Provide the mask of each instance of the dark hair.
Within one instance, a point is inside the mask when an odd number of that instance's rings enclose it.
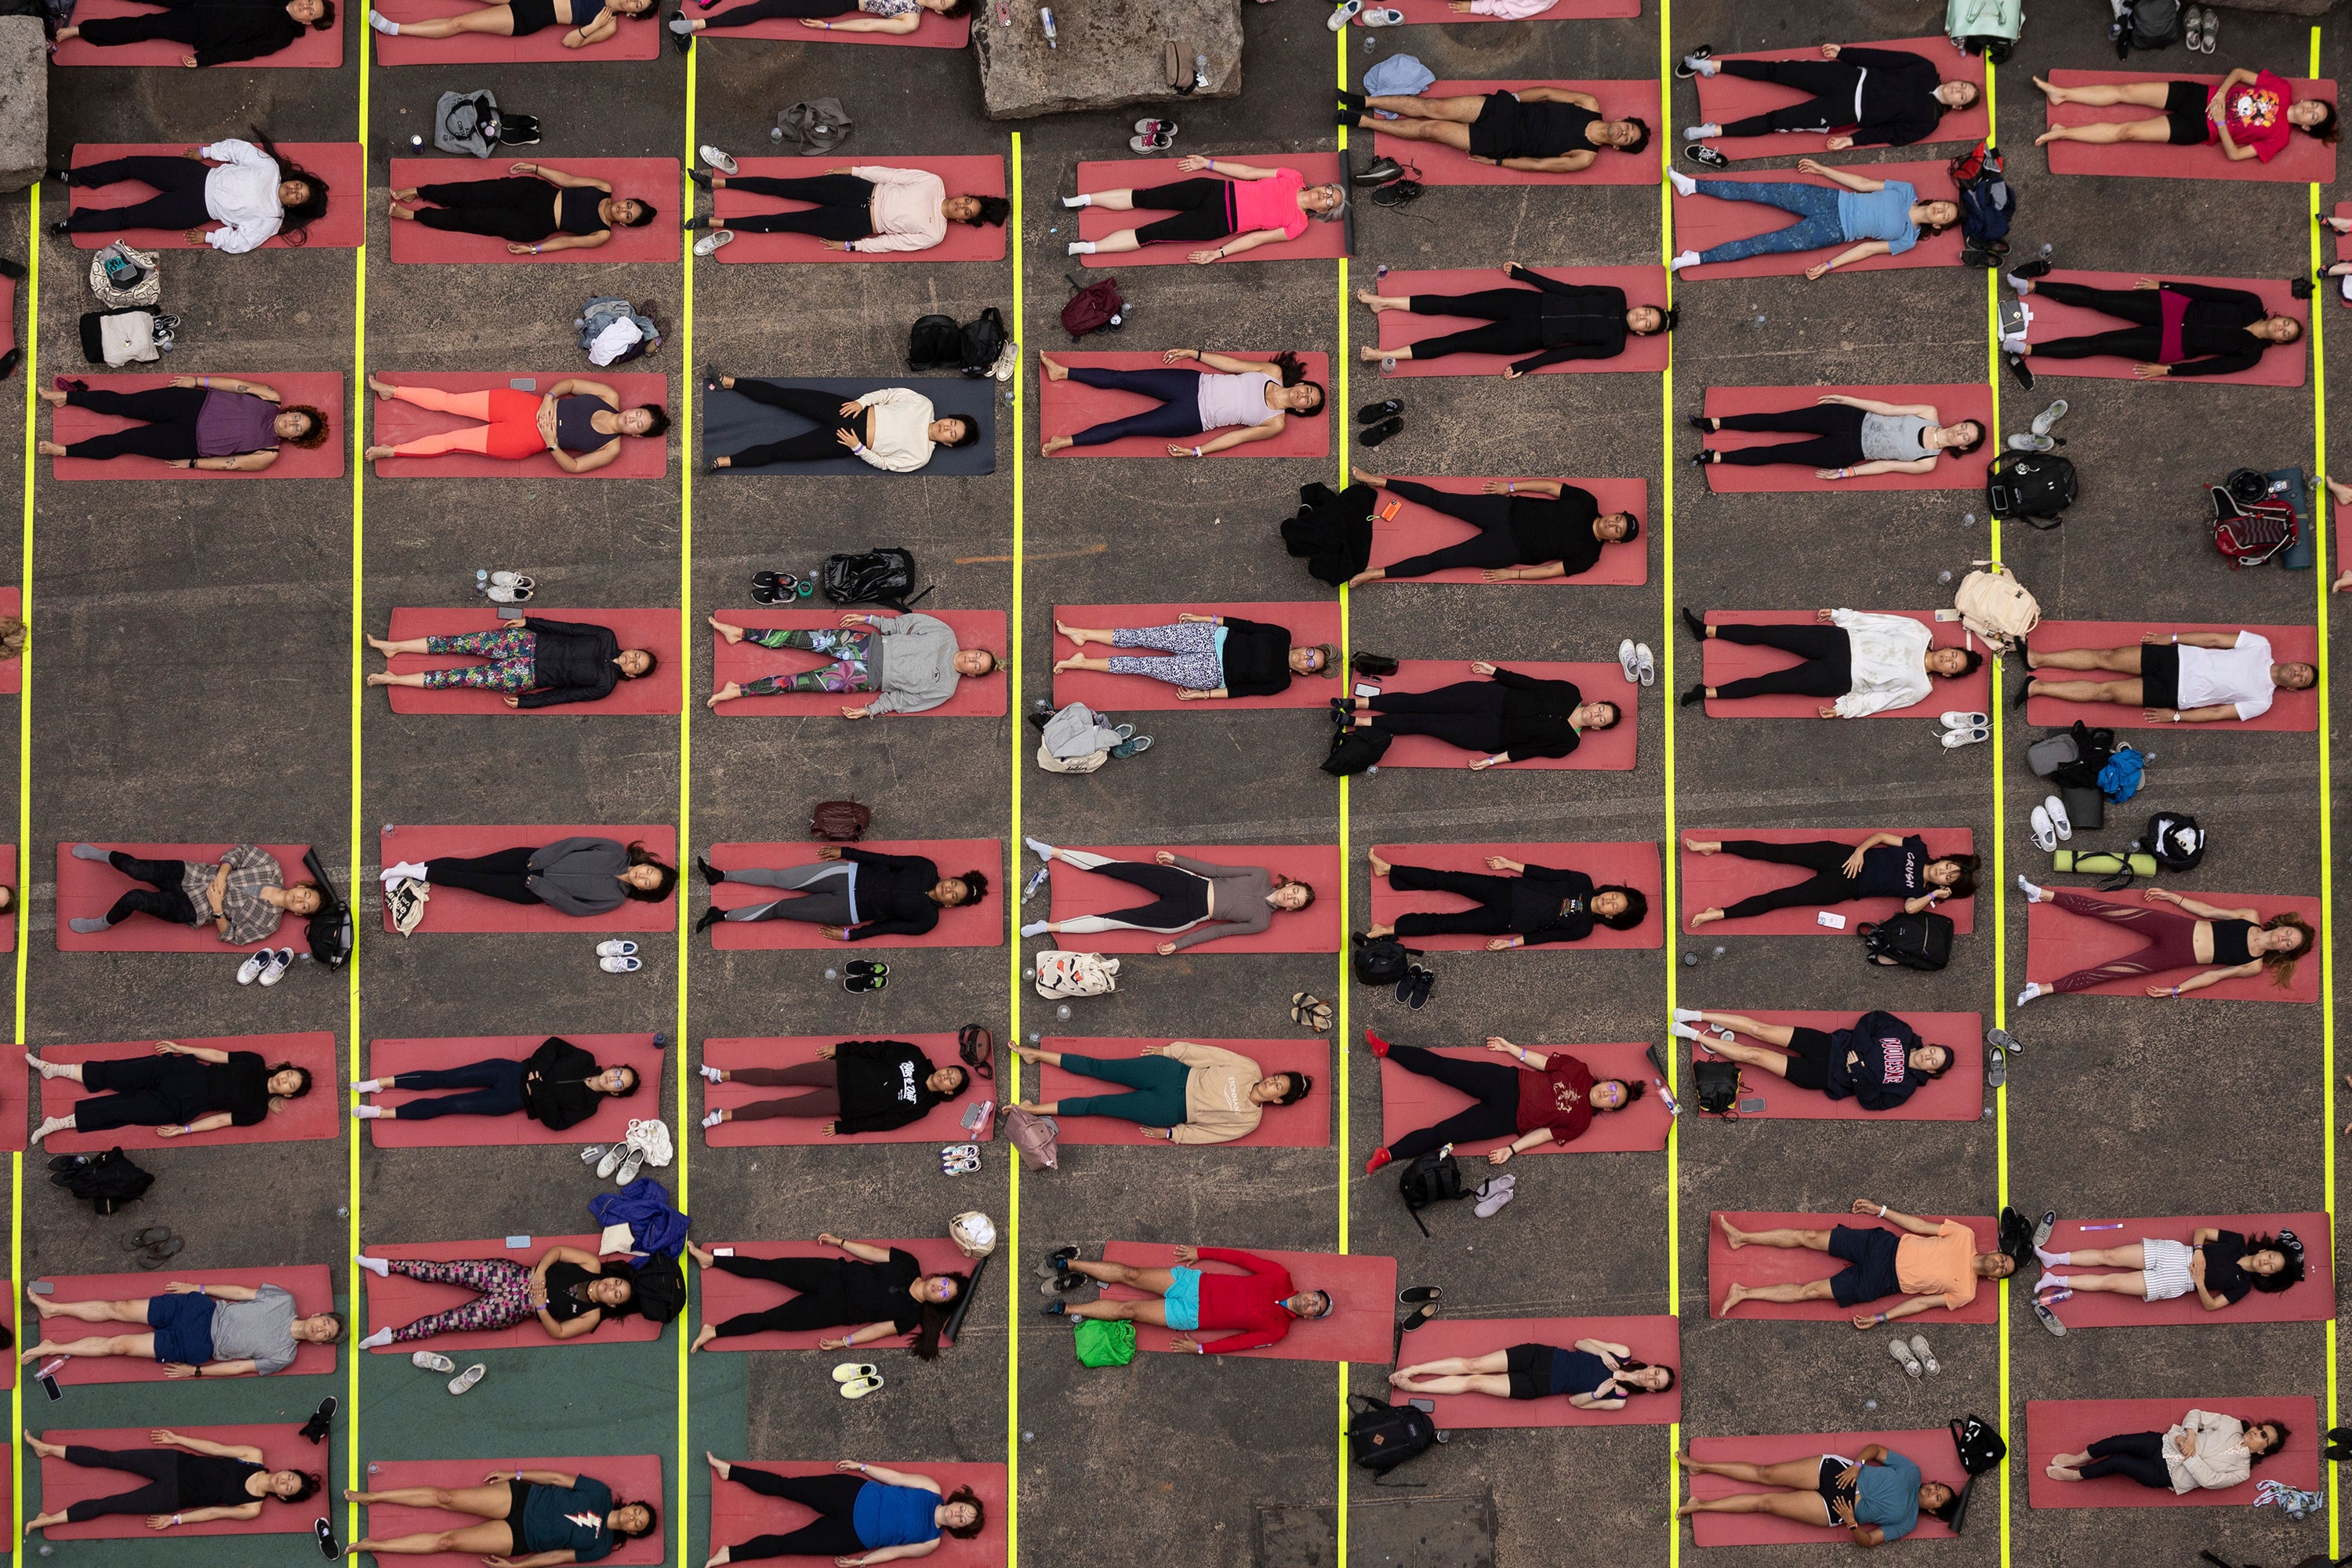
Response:
[[[616,1258],[604,1261],[595,1278],[625,1279],[631,1287],[628,1300],[616,1306],[607,1306],[600,1302],[592,1303],[607,1321],[636,1313],[642,1305],[638,1290],[639,1272],[636,1266],[625,1259]]]
[[[648,225],[658,216],[658,209],[651,203],[641,197],[632,195],[625,198],[635,203],[640,215],[635,222],[623,221],[623,226],[637,227]],[[648,12],[652,11],[654,7],[648,6]]]
[[[647,1516],[647,1526],[644,1531],[632,1531],[614,1526],[615,1532],[635,1540],[657,1534],[660,1527],[659,1512],[652,1503],[639,1501],[635,1502],[616,1500],[614,1505],[614,1512],[632,1506],[643,1509]]]
[[[1640,154],[1651,144],[1651,132],[1646,122],[1638,117],[1627,116],[1623,120],[1636,128],[1639,134],[1634,142],[1617,150],[1631,154]]]
[[[323,890],[317,882],[307,879],[287,884],[281,890],[285,893],[289,894],[299,890],[308,890],[318,899],[321,909],[326,907],[327,900]]]
[[[639,647],[633,650],[641,654],[646,661],[646,668],[640,675],[631,676],[623,671],[623,679],[648,679],[656,673],[659,668],[658,657],[649,648]]]
[[[1962,668],[1956,674],[1946,679],[1964,679],[1971,675],[1984,664],[1983,654],[1973,647],[1957,650],[1963,652],[1964,661]],[[1936,858],[1959,860],[1965,858],[1957,855]],[[1968,868],[1972,872],[1973,867]]]
[[[1625,1091],[1625,1100],[1622,1105],[1613,1109],[1621,1110],[1629,1107],[1643,1098],[1645,1091],[1645,1085],[1637,1079],[1622,1078],[1600,1081],[1616,1081]],[[1593,1109],[1596,1113],[1602,1114],[1610,1113],[1595,1104]],[[1627,1363],[1635,1366],[1641,1363]]]
[[[2305,1264],[2304,1249],[2300,1245],[2290,1245],[2276,1237],[2265,1234],[2247,1237],[2244,1243],[2246,1252],[2252,1253],[2267,1249],[2280,1252],[2285,1265],[2276,1275],[2248,1275],[2253,1289],[2267,1293],[2282,1293],[2305,1279]]]
[[[309,1070],[289,1061],[282,1061],[269,1068],[266,1078],[273,1078],[282,1072],[291,1071],[298,1075],[300,1081],[298,1087],[290,1093],[278,1098],[289,1100],[299,1099],[310,1092],[312,1086],[312,1076]]]
[[[2294,337],[2285,341],[2292,342],[2299,341],[2304,333],[2304,327],[2302,322],[2294,317],[2282,315],[2279,319],[2294,328]]]
[[[957,879],[966,884],[967,895],[961,907],[970,907],[981,903],[985,898],[990,889],[989,879],[983,872],[975,869],[958,874]]]
[[[957,1073],[959,1080],[956,1088],[946,1094],[933,1097],[941,1102],[962,1093],[971,1086],[971,1075],[970,1069],[961,1063],[951,1063],[942,1069]]]
[[[1982,90],[1976,83],[1963,79],[1952,79],[1957,84],[1968,87],[1972,96],[1965,103],[1956,105],[1944,103],[1940,99],[1933,100],[1938,103],[1939,116],[1961,109],[1972,107],[1982,100]]]
[[[1949,889],[1948,896],[1954,900],[1972,898],[1976,889],[1976,878],[1980,866],[1980,858],[1977,855],[1954,853],[1931,857],[1930,864],[1939,861],[1948,861],[1958,868],[1958,875]]]
[[[609,1098],[625,1099],[634,1096],[642,1085],[644,1076],[633,1064],[622,1063],[614,1066],[629,1074],[628,1087],[613,1092]]]
[[[1595,896],[1612,891],[1622,894],[1626,900],[1626,909],[1617,916],[1596,916],[1601,922],[1615,930],[1629,931],[1637,928],[1646,917],[1648,905],[1645,895],[1638,889],[1627,886],[1612,884],[1597,887],[1594,890]]]
[[[333,1337],[334,1341],[341,1341],[346,1331],[346,1323],[341,1314],[332,1311],[307,1314],[311,1317],[322,1317],[333,1321],[335,1331]]]
[[[1967,424],[1974,426],[1977,432],[1976,437],[1965,445],[1945,448],[1948,453],[1954,456],[1964,456],[1973,452],[1982,446],[1986,437],[1986,427],[1983,421],[1972,418],[1955,421],[1955,424]]]
[[[1597,727],[1603,729],[1612,728],[1617,724],[1622,717],[1622,712],[1617,704],[1605,700],[1594,705],[1609,709],[1611,716],[1607,723]]]
[[[2272,970],[2274,984],[2282,987],[2290,984],[2296,963],[2316,951],[2319,939],[2317,931],[2298,912],[2289,911],[2274,916],[2263,922],[2261,929],[2267,931],[2290,928],[2299,931],[2303,937],[2302,946],[2291,952],[2265,952],[2260,963]]]
[[[0,882],[0,912],[16,908],[16,889],[13,884]]]
[[[2315,125],[2305,128],[2308,133],[2323,142],[2335,143],[2341,140],[2342,127],[2334,104],[2325,100],[2317,100],[2325,112],[2324,118]]]
[[[1294,1069],[1285,1069],[1281,1075],[1286,1080],[1286,1088],[1276,1103],[1285,1107],[1295,1104],[1305,1099],[1312,1091],[1312,1079],[1306,1074]]]
[[[323,216],[328,207],[330,190],[328,184],[282,153],[266,132],[257,126],[250,128],[250,141],[278,165],[279,182],[301,181],[310,193],[303,202],[283,208],[280,233],[289,246],[299,247],[308,243],[308,226]]]
[[[1958,1516],[1959,1505],[1959,1493],[1947,1482],[1932,1481],[1925,1484],[1943,1485],[1948,1494],[1945,1503],[1937,1508],[1926,1510],[1930,1516],[1947,1524],[1952,1523]]]
[[[663,408],[656,405],[648,404],[640,406],[649,416],[650,424],[645,438],[656,438],[664,435],[670,426],[671,421]]]
[[[2250,1428],[2255,1426],[2268,1426],[2276,1433],[2277,1441],[2269,1448],[2260,1455],[2250,1455],[2250,1465],[2258,1465],[2284,1449],[2289,1437],[2291,1429],[2285,1423],[2275,1419],[2266,1418],[2241,1424]]]
[[[306,1471],[295,1471],[301,1480],[297,1491],[291,1498],[281,1500],[289,1503],[299,1503],[320,1492],[322,1483],[321,1477],[316,1473]]]
[[[1622,1392],[1627,1395],[1651,1393],[1663,1394],[1671,1392],[1679,1381],[1674,1368],[1661,1366],[1656,1369],[1664,1372],[1666,1379],[1665,1386],[1655,1391],[1634,1386],[1626,1387]],[[1618,1362],[1617,1372],[1622,1373],[1651,1369],[1652,1364],[1628,1357]]]
[[[1948,231],[1954,224],[1935,224],[1931,222],[1915,225],[1915,240],[1927,240],[1935,238]],[[1930,198],[1930,201],[1940,200],[1948,200],[1948,198]]]
[[[1652,332],[1634,331],[1633,335],[1642,336],[1663,335],[1673,331],[1678,321],[1678,307],[1652,305],[1645,307],[1633,307],[1652,309],[1658,311],[1661,319],[1661,325]]]
[[[1306,367],[1294,351],[1284,351],[1273,357],[1271,363],[1277,368],[1279,384],[1286,387],[1297,385],[1306,380]]]
[[[971,1277],[962,1273],[948,1273],[944,1277],[956,1282],[956,1291],[946,1303],[925,1301],[920,1304],[920,1318],[912,1352],[919,1361],[936,1361],[940,1352],[940,1340],[942,1330],[957,1304],[970,1289]]]
[[[625,865],[632,868],[641,865],[653,865],[661,874],[661,879],[656,889],[647,890],[625,883],[626,897],[639,900],[656,903],[667,900],[677,880],[676,868],[660,861],[649,848],[641,841],[631,841],[626,849]]]
[[[1641,523],[1639,518],[1629,510],[1605,515],[1622,515],[1625,521],[1625,531],[1622,537],[1618,542],[1633,542],[1641,537]]]
[[[1002,227],[1006,222],[1011,212],[1010,203],[1005,197],[995,195],[972,195],[971,199],[979,203],[979,210],[972,218],[961,220],[972,227],[985,225]]]
[[[1303,880],[1276,872],[1272,874],[1277,889],[1286,887],[1297,887],[1305,896],[1306,902],[1299,906],[1300,910],[1310,907],[1316,898],[1312,886]]]
[[[972,1508],[975,1517],[970,1525],[962,1527],[942,1527],[950,1535],[961,1540],[972,1540],[980,1534],[986,1523],[986,1510],[971,1486],[961,1486],[942,1499],[942,1507],[961,1503],[967,1504]]]
[[[958,449],[971,446],[979,439],[980,430],[976,419],[969,414],[957,413],[947,416],[957,420],[962,428],[963,434],[960,438],[942,444],[952,449]]]
[[[1944,1059],[1943,1065],[1931,1070],[1922,1069],[1929,1081],[1939,1079],[1950,1070],[1956,1058],[1956,1054],[1949,1046],[1936,1041],[1922,1041],[1922,1047],[1931,1047],[1943,1052]]]
[[[331,30],[336,25],[336,9],[333,0],[322,0],[322,13],[320,18],[310,25],[314,30],[324,31]]]
[[[961,17],[969,14],[971,7],[971,0],[954,0],[954,3],[940,15],[946,18],[953,19]]]
[[[308,450],[316,448],[323,444],[329,433],[326,416],[320,409],[307,405],[281,405],[279,413],[299,413],[306,416],[310,422],[310,427],[302,437],[291,438],[280,437],[281,443]]]
[[[1339,672],[1338,650],[1332,643],[1325,642],[1314,646],[1312,650],[1320,656],[1320,662],[1314,673],[1327,679],[1334,678]]]

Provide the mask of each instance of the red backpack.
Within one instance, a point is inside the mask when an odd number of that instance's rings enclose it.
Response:
[[[1126,304],[1114,277],[1084,286],[1066,274],[1075,292],[1060,311],[1061,325],[1074,338],[1082,337],[1097,330],[1121,330]]]

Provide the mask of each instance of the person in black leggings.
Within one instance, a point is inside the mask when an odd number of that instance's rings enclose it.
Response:
[[[1497,355],[1526,354],[1502,373],[1512,380],[1547,365],[1574,359],[1609,359],[1624,353],[1629,338],[1670,332],[1677,317],[1673,310],[1647,304],[1629,306],[1624,290],[1612,285],[1571,285],[1511,263],[1507,267],[1507,277],[1528,288],[1486,289],[1460,295],[1384,296],[1364,289],[1357,296],[1376,316],[1397,310],[1418,315],[1480,319],[1491,323],[1391,348],[1370,342],[1359,347],[1360,359],[1369,363],[1385,360],[1425,362],[1457,353]]]
[[[1067,367],[1049,355],[1039,355],[1045,382],[1073,381],[1088,387],[1130,393],[1153,400],[1159,406],[1120,418],[1100,422],[1071,435],[1050,436],[1042,443],[1041,453],[1048,458],[1068,447],[1108,445],[1128,437],[1197,437],[1213,429],[1226,432],[1210,440],[1169,445],[1169,457],[1201,457],[1244,443],[1274,438],[1282,433],[1291,414],[1308,415],[1321,411],[1326,398],[1324,386],[1306,378],[1305,364],[1289,350],[1265,360],[1245,360],[1203,350],[1173,349],[1163,352],[1163,366],[1192,359],[1203,369]]]
[[[66,1522],[79,1523],[111,1515],[142,1515],[167,1520],[164,1528],[228,1520],[250,1521],[260,1517],[265,1500],[301,1501],[318,1493],[321,1483],[318,1475],[289,1469],[269,1470],[262,1449],[251,1446],[220,1444],[160,1428],[150,1433],[151,1447],[128,1450],[109,1450],[80,1445],[59,1445],[26,1433],[26,1443],[39,1458],[59,1459],[79,1468],[116,1470],[143,1478],[145,1484],[122,1494],[78,1500],[66,1508],[43,1512],[27,1521],[26,1532]]]
[[[1841,394],[1826,394],[1804,407],[1717,416],[1693,416],[1688,422],[1704,434],[1720,431],[1810,435],[1811,440],[1725,448],[1703,447],[1691,457],[1695,464],[1759,467],[1787,464],[1814,468],[1817,478],[1834,480],[1894,472],[1933,473],[1938,456],[1965,457],[1981,447],[1986,431],[1981,421],[1963,418],[1946,425],[1935,405],[1898,405]]]
[[[1517,1051],[1532,1065],[1525,1067],[1446,1055],[1431,1049],[1391,1044],[1367,1033],[1376,1055],[1413,1074],[1438,1081],[1473,1099],[1473,1105],[1427,1127],[1408,1131],[1377,1152],[1367,1169],[1373,1170],[1394,1161],[1411,1162],[1423,1153],[1449,1145],[1461,1149],[1502,1139],[1504,1148],[1534,1147],[1552,1139],[1551,1119],[1559,1113],[1551,1105],[1544,1064],[1561,1053],[1529,1054],[1498,1037],[1488,1037],[1488,1047]],[[1592,1080],[1586,1100],[1592,1113],[1620,1110],[1642,1092],[1639,1086],[1614,1079]],[[1542,1119],[1521,1120],[1522,1092],[1531,1088],[1545,1095]],[[1498,1150],[1486,1155],[1490,1164],[1505,1163],[1510,1156],[1494,1158]],[[1580,1062],[1570,1070],[1583,1071]]]
[[[926,12],[951,20],[968,16],[972,0],[752,0],[752,4],[738,6],[714,16],[697,18],[676,16],[667,23],[679,53],[689,51],[693,34],[708,28],[724,29],[748,26],[767,20],[798,19],[803,26],[819,30],[908,35],[917,31]]]
[[[942,1329],[971,1283],[970,1275],[950,1272],[924,1275],[919,1258],[904,1249],[846,1240],[825,1232],[816,1241],[848,1254],[846,1258],[782,1257],[770,1258],[716,1253],[686,1241],[687,1249],[701,1268],[777,1284],[795,1294],[774,1307],[704,1324],[689,1349],[699,1352],[716,1339],[772,1332],[798,1333],[835,1328],[850,1329],[844,1337],[820,1339],[819,1350],[850,1349],[899,1335],[914,1335],[913,1351],[919,1360],[936,1360]]]
[[[1354,728],[1430,736],[1459,749],[1485,753],[1468,765],[1475,772],[1512,761],[1567,757],[1578,748],[1582,731],[1612,729],[1621,715],[1613,703],[1583,701],[1580,689],[1572,682],[1535,678],[1478,660],[1469,668],[1486,679],[1457,683],[1423,692],[1382,692],[1375,697],[1332,699],[1333,706],[1344,715],[1352,711]]]
[[[1730,700],[1777,695],[1832,699],[1834,705],[1819,710],[1820,718],[1856,718],[1927,700],[1934,678],[1958,679],[1973,673],[1984,661],[1979,650],[1953,646],[1927,646],[1924,654],[1908,651],[1927,643],[1924,626],[1916,640],[1898,625],[1905,617],[1843,610],[1818,612],[1818,624],[1706,623],[1685,608],[1684,622],[1699,640],[1768,647],[1797,655],[1803,663],[1714,685],[1693,685],[1679,700],[1685,707],[1710,700]],[[1856,691],[1855,635],[1865,638],[1866,690]]]
[[[932,1478],[855,1460],[836,1460],[834,1473],[790,1477],[705,1455],[718,1480],[733,1480],[763,1496],[781,1499],[815,1511],[819,1518],[792,1531],[761,1533],[742,1543],[719,1547],[704,1567],[790,1556],[826,1557],[838,1562],[889,1561],[892,1556],[924,1556],[936,1548],[942,1531],[960,1540],[976,1539],[986,1522],[984,1510],[972,1488],[965,1485],[948,1494]],[[859,1529],[859,1514],[866,1516],[867,1529]]]
[[[1501,951],[1530,945],[1580,941],[1590,935],[1596,921],[1621,931],[1635,929],[1646,916],[1646,896],[1626,885],[1597,885],[1583,872],[1514,861],[1498,855],[1485,858],[1490,871],[1515,873],[1509,876],[1461,872],[1389,863],[1375,853],[1370,857],[1371,874],[1399,891],[1437,890],[1475,900],[1480,907],[1463,912],[1412,912],[1401,914],[1393,925],[1373,924],[1365,934],[1373,939],[1392,935],[1402,939],[1459,933],[1487,935],[1487,950]]]
[[[2107,356],[2133,359],[2137,378],[2220,376],[2255,368],[2270,346],[2295,343],[2303,335],[2303,324],[2291,315],[2273,314],[2260,295],[2251,290],[2180,281],[2147,282],[2130,289],[2106,289],[2032,276],[2022,268],[2010,277],[2012,288],[2022,296],[2042,296],[2062,306],[2089,310],[2132,324],[2116,330],[2037,342],[2005,337],[2003,348],[2014,360],[2064,360]]]
[[[299,40],[307,29],[331,33],[336,26],[334,0],[288,0],[281,5],[266,5],[257,0],[144,0],[161,11],[97,18],[57,30],[53,41],[61,44],[79,37],[98,47],[121,47],[153,40],[168,40],[190,47],[194,51],[180,58],[183,67],[206,67],[237,62],[274,53]]]
[[[1899,898],[1907,912],[1918,913],[1949,900],[1972,898],[1979,862],[1974,855],[1931,856],[1921,836],[1876,832],[1856,844],[1841,841],[1684,840],[1685,850],[1706,857],[1720,853],[1752,861],[1802,868],[1813,873],[1808,879],[1751,895],[1729,906],[1698,910],[1689,920],[1694,928],[1721,920],[1751,918],[1782,909],[1825,906],[1867,899]]]
[[[1714,59],[1706,45],[1685,58],[1679,74],[1711,77],[1719,73],[1788,88],[1806,95],[1803,100],[1724,124],[1700,123],[1684,131],[1685,142],[1696,143],[1717,138],[1754,138],[1778,132],[1822,132],[1844,129],[1826,141],[1827,151],[1842,151],[1859,145],[1906,145],[1935,136],[1943,114],[1977,103],[1981,90],[1972,81],[1941,79],[1933,60],[1911,50],[1866,48],[1823,43],[1820,59]],[[1729,160],[1710,147],[1691,154],[1700,162],[1720,167]]]
[[[478,180],[441,182],[391,192],[389,216],[441,231],[472,234],[506,240],[510,254],[540,254],[552,250],[598,247],[608,242],[615,226],[642,227],[657,216],[656,208],[639,197],[614,195],[609,181],[570,174],[542,163],[516,163],[509,176]]]
[[[1524,581],[1580,574],[1593,568],[1607,544],[1636,542],[1640,537],[1639,520],[1626,510],[1602,514],[1591,492],[1559,480],[1486,481],[1478,493],[1441,490],[1415,480],[1375,475],[1352,468],[1353,479],[1471,524],[1478,531],[1469,540],[1356,574],[1349,586],[1383,580],[1423,577],[1452,569],[1483,569],[1486,581]]]
[[[2044,1472],[2053,1480],[2074,1482],[2120,1474],[2147,1488],[2183,1493],[2199,1489],[2222,1489],[2247,1481],[2251,1469],[2282,1447],[2289,1433],[2284,1424],[2274,1420],[2247,1422],[2205,1410],[2190,1409],[2171,1431],[2121,1434],[2094,1441],[2081,1453],[2054,1455]],[[2194,1453],[2183,1454],[2177,1446],[2176,1433],[2189,1440]]]

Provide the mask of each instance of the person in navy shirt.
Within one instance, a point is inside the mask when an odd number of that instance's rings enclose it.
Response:
[[[1813,873],[1807,880],[1749,896],[1726,908],[1707,908],[1689,917],[1693,929],[1718,921],[1756,917],[1777,910],[1875,899],[1902,899],[1906,912],[1916,913],[1949,900],[1972,898],[1979,862],[1976,856],[1958,854],[1932,857],[1921,836],[1876,832],[1856,845],[1835,841],[1781,843],[1738,839],[1683,841],[1685,851],[1704,857],[1725,853],[1742,858],[1808,868]]]

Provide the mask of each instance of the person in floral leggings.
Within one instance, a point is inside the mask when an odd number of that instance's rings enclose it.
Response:
[[[401,673],[378,672],[368,675],[368,685],[435,689],[467,688],[501,692],[509,708],[532,708],[597,700],[610,695],[621,679],[638,680],[652,675],[658,662],[652,651],[640,647],[623,648],[610,627],[533,616],[487,630],[394,640],[370,637],[370,645],[388,658],[400,655],[468,655],[488,662]]]
[[[362,1256],[355,1261],[381,1279],[395,1275],[429,1283],[452,1286],[475,1293],[475,1300],[394,1328],[381,1328],[358,1343],[364,1350],[426,1339],[438,1334],[503,1330],[537,1318],[551,1337],[563,1341],[592,1332],[604,1321],[637,1310],[636,1268],[624,1258],[608,1262],[579,1247],[551,1247],[530,1268],[505,1258],[446,1260],[379,1259]]]
[[[929,711],[952,700],[962,680],[988,676],[999,667],[994,654],[984,648],[961,648],[954,626],[937,617],[911,612],[894,615],[850,612],[835,626],[748,628],[710,616],[708,623],[730,646],[745,643],[769,649],[811,653],[828,662],[812,669],[723,682],[707,701],[712,709],[740,698],[791,694],[876,693],[871,702],[840,710],[847,720]]]

